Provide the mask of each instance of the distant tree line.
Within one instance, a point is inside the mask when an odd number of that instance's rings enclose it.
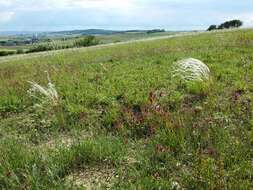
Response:
[[[33,46],[25,52],[28,53],[39,52],[46,51],[57,50],[61,49],[65,49],[77,47],[84,47],[93,46],[99,44],[99,40],[94,36],[87,36],[78,39],[71,43],[64,43],[66,44],[51,42],[45,43],[41,43]]]
[[[97,45],[100,43],[98,39],[94,36],[85,36],[87,37],[82,37],[66,43],[58,41],[59,42],[48,40],[47,42],[39,43],[35,44],[31,46],[27,49],[20,49],[14,50],[0,49],[0,56],[3,56],[17,54],[29,53],[38,52],[48,51],[55,50],[72,48],[79,47],[85,47]]]
[[[3,56],[12,55],[16,54],[16,50],[6,50],[2,49],[4,50],[0,49],[0,56]]]
[[[148,29],[147,34],[158,33],[163,32],[167,32],[163,29],[152,29],[154,30],[149,30]]]
[[[209,29],[208,27],[207,31],[218,30],[227,29],[234,28],[238,28],[242,26],[243,24],[244,23],[240,20],[230,20],[232,21],[227,21],[219,25],[213,25],[209,26]]]
[[[0,46],[16,46],[27,45],[32,44],[27,40],[22,40],[24,41],[19,40],[15,40],[9,39],[11,40],[1,40],[0,42]]]

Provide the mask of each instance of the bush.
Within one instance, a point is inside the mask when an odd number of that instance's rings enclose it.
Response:
[[[16,53],[16,51],[14,50],[0,50],[0,56],[4,56],[17,54]]]
[[[216,30],[217,28],[217,26],[216,25],[213,25],[209,26],[210,27],[206,30],[209,31]]]
[[[99,41],[97,40],[95,36],[87,36],[87,37],[77,40],[74,42],[74,46],[77,47],[85,47],[99,44]]]

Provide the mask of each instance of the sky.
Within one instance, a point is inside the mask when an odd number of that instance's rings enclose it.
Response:
[[[0,0],[0,31],[49,31],[83,29],[94,28],[118,30],[135,29],[145,29],[162,28],[168,30],[198,30],[205,29],[212,24],[219,24],[227,20],[234,19],[239,19],[243,21],[245,27],[249,27],[253,26],[253,0]]]

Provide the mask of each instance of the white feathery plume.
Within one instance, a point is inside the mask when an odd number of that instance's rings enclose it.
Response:
[[[42,101],[43,100],[47,100],[53,103],[53,105],[58,105],[59,101],[59,97],[54,84],[52,84],[51,80],[50,80],[48,72],[45,73],[47,73],[48,83],[47,87],[44,87],[35,82],[31,81],[29,81],[27,82],[31,84],[31,88],[28,91],[29,95],[38,99]],[[44,99],[43,99],[36,95],[38,93],[42,95]]]
[[[187,59],[181,60],[175,63],[174,65],[173,74],[172,76],[175,77],[179,77],[184,80],[189,81],[202,81],[209,80],[210,76],[210,71],[207,65],[206,65],[202,62],[199,60],[193,58],[189,58]]]

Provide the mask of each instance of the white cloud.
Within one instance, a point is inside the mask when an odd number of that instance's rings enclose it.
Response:
[[[136,6],[136,2],[137,0],[89,0],[44,0],[40,1],[36,0],[25,0],[27,1],[21,0],[1,0],[0,3],[0,7],[11,8],[9,9],[20,10],[25,10],[29,11],[36,10],[57,9],[79,8],[89,8],[108,9],[127,9],[132,8]]]
[[[0,23],[5,23],[9,21],[14,17],[15,13],[13,12],[0,12]]]
[[[14,2],[11,0],[1,0],[0,2],[0,6],[6,6],[4,7],[8,6],[11,6]]]
[[[243,21],[244,22],[244,26],[247,27],[252,27],[253,25],[253,13],[245,12],[246,13],[228,14],[221,14],[217,13],[216,15],[218,19],[219,17],[220,22],[222,22],[228,20],[238,19]]]
[[[109,27],[119,28],[124,27],[146,28],[161,27],[169,29],[194,29],[199,28],[203,29],[212,24],[218,24],[230,19],[239,19],[243,20],[246,26],[253,26],[253,15],[250,8],[253,6],[252,0],[245,0],[241,2],[225,0],[191,0],[187,1],[183,0],[0,0],[0,22],[9,23],[4,26],[6,28],[16,28],[20,26],[24,28],[29,28],[34,29],[35,26],[47,28],[54,27],[66,27],[73,28],[77,26],[81,28],[92,27],[94,28]],[[15,19],[11,18],[15,15]]]
[[[244,13],[246,14],[242,14],[238,16],[238,18],[244,21],[245,26],[253,26],[253,14],[251,13]]]
[[[64,0],[59,2],[63,3],[69,7],[75,7],[92,8],[128,8],[132,8],[134,5],[134,1],[132,0],[123,0],[125,1],[117,0]],[[54,0],[56,3],[60,1],[58,0]]]

